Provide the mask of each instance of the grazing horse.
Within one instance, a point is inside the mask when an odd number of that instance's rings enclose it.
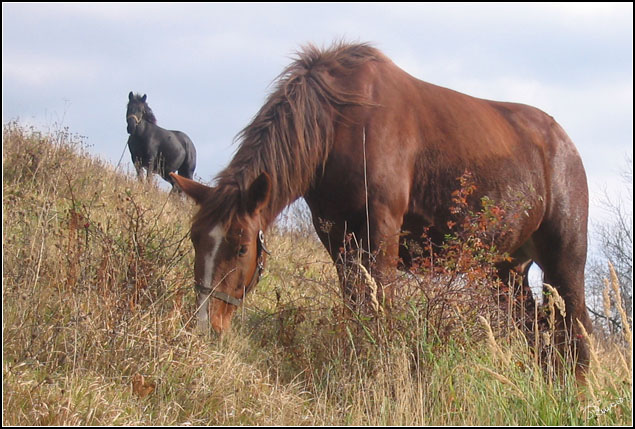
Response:
[[[184,133],[180,131],[169,131],[158,126],[156,118],[146,102],[147,96],[134,95],[132,90],[129,94],[129,100],[126,114],[127,130],[130,135],[128,145],[138,178],[143,181],[143,168],[147,169],[147,179],[153,173],[157,173],[165,180],[174,185],[174,181],[168,173],[178,171],[179,175],[192,179],[196,164],[196,150],[190,138]]]
[[[387,56],[367,44],[340,44],[322,50],[310,45],[298,53],[298,57],[278,78],[275,89],[252,121],[238,136],[240,144],[232,161],[217,177],[213,187],[173,175],[176,182],[199,206],[191,225],[191,238],[195,251],[194,273],[199,325],[220,332],[228,328],[232,316],[248,291],[257,283],[266,255],[263,233],[285,207],[301,196],[308,202],[317,234],[336,264],[344,292],[351,290],[346,274],[351,268],[339,249],[347,233],[356,236],[347,246],[361,246],[367,256],[363,263],[379,285],[381,299],[389,301],[399,266],[408,264],[404,249],[406,240],[420,241],[424,230],[441,239],[449,232],[453,192],[457,187],[457,178],[469,170],[475,183],[474,204],[486,195],[492,200],[518,206],[506,210],[505,224],[509,231],[498,238],[495,247],[511,256],[497,267],[501,279],[508,279],[510,271],[519,266],[525,273],[533,261],[542,268],[545,282],[554,286],[565,301],[566,316],[558,322],[562,349],[574,351],[582,377],[589,360],[589,348],[579,324],[591,331],[584,295],[584,269],[586,260],[588,196],[586,176],[579,154],[571,140],[553,118],[538,109],[525,105],[480,99],[418,80],[395,65]]]

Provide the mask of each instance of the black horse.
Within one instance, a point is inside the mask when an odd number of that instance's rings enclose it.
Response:
[[[190,138],[184,132],[167,130],[156,125],[156,118],[146,102],[147,95],[141,96],[130,91],[126,116],[127,130],[130,135],[128,145],[138,178],[143,181],[143,167],[147,170],[148,179],[152,173],[157,173],[165,180],[174,186],[174,182],[168,173],[178,171],[178,174],[192,179],[196,164],[196,150]]]

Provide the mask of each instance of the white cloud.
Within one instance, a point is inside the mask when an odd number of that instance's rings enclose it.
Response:
[[[267,86],[289,61],[289,56],[305,42],[327,45],[342,35],[349,40],[372,41],[407,72],[422,80],[483,98],[531,104],[556,117],[580,149],[592,186],[603,183],[615,184],[616,169],[627,148],[632,148],[632,4],[465,4],[368,3],[362,4],[153,4],[127,3],[3,4],[3,116],[28,118],[39,112],[58,108],[65,98],[73,104],[66,121],[87,127],[80,131],[90,138],[97,151],[109,152],[116,163],[125,139],[125,129],[121,124],[128,90],[147,91],[160,122],[190,132],[201,147],[198,174],[209,179],[229,160],[231,139],[256,112],[267,95]]]
[[[45,19],[53,21],[58,18],[68,19],[76,18],[80,20],[97,22],[106,21],[121,23],[136,24],[140,29],[149,23],[184,18],[191,14],[191,7],[185,8],[181,5],[174,3],[122,2],[103,3],[87,2],[71,2],[67,3],[45,3],[20,6],[28,9],[30,14],[39,19]]]
[[[3,78],[5,82],[14,82],[15,84],[36,87],[65,84],[80,84],[92,82],[99,71],[99,65],[92,60],[86,58],[52,57],[48,57],[41,55],[13,55],[8,57],[3,58]]]

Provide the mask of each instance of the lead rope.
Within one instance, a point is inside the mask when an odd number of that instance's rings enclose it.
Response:
[[[115,170],[116,172],[120,165],[122,160],[125,153],[126,147],[128,144],[128,142],[126,142],[123,150],[119,160],[115,168]],[[140,120],[136,115],[130,115],[125,119],[127,119],[131,117],[135,119],[136,125],[138,125],[141,121],[143,118],[143,116]]]
[[[124,148],[121,155],[119,160],[115,168],[115,172],[117,171],[120,165],[126,150],[127,145],[128,147],[128,143],[127,141],[124,145]]]

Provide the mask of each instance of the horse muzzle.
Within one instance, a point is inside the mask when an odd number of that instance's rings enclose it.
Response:
[[[127,123],[127,130],[128,134],[133,134],[136,129],[137,125],[142,121],[137,116],[133,115],[129,115],[126,119]]]
[[[194,287],[197,299],[197,325],[200,330],[205,331],[210,323],[216,332],[221,332],[225,330],[229,327],[232,316],[234,312],[242,303],[246,293],[253,289],[258,282],[264,270],[265,254],[270,255],[270,251],[266,248],[265,244],[264,233],[260,229],[257,239],[257,253],[256,266],[249,282],[243,285],[244,295],[238,299],[224,292],[196,283]],[[214,306],[211,305],[210,300],[213,300]],[[210,322],[210,312],[212,317]]]

